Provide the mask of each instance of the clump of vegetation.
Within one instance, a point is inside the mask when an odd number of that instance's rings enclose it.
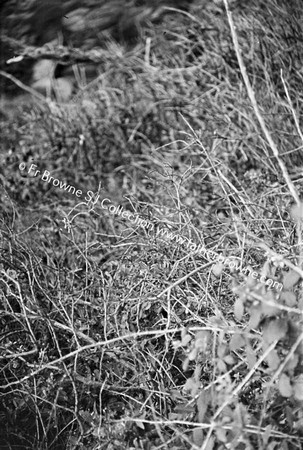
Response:
[[[232,2],[231,17],[220,2],[206,2],[189,12],[166,16],[163,22],[141,30],[142,41],[126,53],[122,46],[111,44],[99,78],[65,103],[28,97],[11,119],[2,119],[0,249],[0,397],[0,448],[41,449],[197,449],[204,450],[243,449],[296,450],[303,447],[303,377],[302,290],[303,268],[302,226],[303,212],[303,136],[300,128],[301,92],[302,26],[300,4],[271,0],[265,6],[255,2]],[[211,262],[173,240],[161,239],[162,228],[198,243],[284,285],[282,290],[270,289],[258,279]],[[112,214],[101,206],[105,198],[155,225],[150,232],[117,214]],[[54,178],[81,191],[79,196],[41,178],[46,169]],[[36,177],[30,168],[33,163],[40,172]]]

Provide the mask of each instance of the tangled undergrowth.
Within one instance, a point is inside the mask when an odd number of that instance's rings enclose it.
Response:
[[[111,44],[111,56],[103,62],[101,76],[66,103],[27,97],[12,120],[4,119],[1,123],[0,310],[0,424],[0,449],[111,449],[292,450],[303,449],[303,372],[302,294],[303,252],[302,244],[303,138],[300,126],[302,103],[302,31],[300,3],[271,0],[265,5],[255,2],[233,2],[232,13],[246,70],[262,117],[279,152],[278,159],[262,128],[245,85],[226,12],[219,2],[208,2],[177,19],[172,16],[143,32],[142,41],[132,52],[124,53],[123,47]],[[185,237],[284,285],[280,292],[234,269],[212,262],[178,244],[178,239],[165,240],[158,237],[160,228]],[[101,206],[105,198],[154,225],[150,232],[119,214],[111,214]]]

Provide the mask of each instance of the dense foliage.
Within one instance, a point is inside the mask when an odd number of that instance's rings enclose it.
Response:
[[[46,49],[32,25],[25,31],[26,18],[14,14],[17,2],[5,1],[6,15],[19,24],[13,36],[9,24],[1,37],[25,57],[7,68],[5,61],[13,56],[12,47],[3,53],[2,68],[2,80],[22,79],[19,93],[31,83],[33,64],[46,57],[60,67],[58,79],[77,74],[71,98],[61,103],[52,91],[49,99],[37,95],[30,89],[16,98],[2,99],[0,171],[0,449],[75,450],[107,449],[300,450],[303,443],[303,375],[302,290],[303,268],[302,224],[303,220],[303,136],[301,131],[303,46],[302,8],[299,1],[231,1],[231,11],[245,67],[265,126],[274,144],[265,135],[243,77],[224,4],[219,1],[197,1],[190,10],[158,15],[163,2],[135,3],[136,12],[152,8],[147,19],[139,22],[134,42],[111,30],[90,39],[92,29],[83,25],[69,30],[62,20],[64,41]],[[180,235],[258,273],[258,278],[236,270],[235,266],[216,263],[180,244]],[[90,17],[98,28],[105,15],[98,16],[90,1],[57,3],[70,11],[68,17]],[[154,225],[151,231],[101,207],[105,198]],[[261,275],[283,285],[282,289],[271,288],[259,279]],[[97,77],[86,76],[92,64]],[[36,13],[36,1],[25,6]],[[26,76],[17,75],[30,62]],[[171,234],[170,240],[158,231],[164,229]],[[56,1],[44,12],[55,11]],[[110,2],[93,2],[103,8]],[[52,31],[56,26],[47,19]],[[177,5],[189,9],[185,2]]]

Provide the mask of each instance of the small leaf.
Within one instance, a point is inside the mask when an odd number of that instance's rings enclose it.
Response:
[[[280,443],[276,441],[273,441],[271,442],[267,445],[266,450],[277,450],[279,447]]]
[[[182,365],[182,368],[185,373],[188,369],[189,363],[189,358],[187,357],[184,361]]]
[[[200,423],[202,423],[204,419],[209,404],[211,400],[210,393],[209,391],[202,391],[199,396],[197,401],[198,419]]]
[[[214,448],[215,442],[215,438],[212,436],[211,435],[207,442],[207,444],[205,448],[205,450],[213,450]]]
[[[184,391],[189,391],[195,387],[196,385],[196,383],[194,379],[192,378],[188,378],[186,381],[186,382],[183,388]]]
[[[250,370],[255,366],[257,359],[254,350],[249,346],[248,345],[246,349],[247,363]]]
[[[200,350],[201,351],[205,352],[207,349],[208,342],[210,335],[208,331],[200,331],[196,334],[195,341],[195,348]]]
[[[136,423],[137,427],[141,429],[145,430],[145,428],[144,423],[139,420],[137,420]]]
[[[200,428],[195,428],[193,431],[193,441],[196,446],[201,447],[203,443],[204,439],[204,434],[202,429]]]
[[[173,344],[174,349],[177,349],[182,346],[182,344],[180,340],[174,340],[176,341],[172,341],[172,346]]]
[[[296,368],[299,361],[299,357],[298,354],[294,354],[294,356],[293,354],[290,360],[289,359],[285,367],[285,371],[289,371],[287,372],[294,370]]]
[[[280,296],[280,301],[282,300],[286,305],[290,307],[294,307],[296,305],[297,301],[296,295],[293,292],[289,291],[283,291]]]
[[[269,425],[265,428],[265,430],[262,434],[263,446],[264,448],[267,444],[270,436],[271,435],[272,427],[273,426]]]
[[[187,346],[191,340],[193,338],[188,334],[187,334],[183,337],[182,338],[182,343],[181,343],[183,347]]]
[[[86,423],[91,423],[89,424],[93,423],[93,418],[89,412],[84,410],[80,410],[79,413],[79,414]]]
[[[195,360],[198,354],[198,350],[199,349],[195,348],[189,353],[188,357],[189,361],[191,361]]]
[[[200,383],[195,381],[193,378],[188,378],[183,388],[184,391],[190,391],[192,397],[194,397],[197,393],[199,389],[200,385]]]
[[[218,343],[220,344],[224,343],[222,342],[225,341],[225,331],[222,329],[218,332],[217,337]]]
[[[276,302],[274,294],[272,291],[270,291],[263,295],[263,300],[265,300],[261,302],[261,306],[262,312],[265,316],[271,317],[276,316],[279,312],[279,311],[278,307],[275,306]],[[267,302],[273,303],[273,305],[268,303]]]
[[[199,364],[195,366],[197,367],[195,368],[193,376],[195,380],[199,380],[202,372],[202,366],[203,365]]]
[[[301,201],[300,205],[296,205],[296,204],[291,207],[290,211],[290,215],[292,219],[298,222],[302,220],[303,220],[303,204]]]
[[[227,368],[225,362],[223,360],[219,359],[217,363],[217,367],[220,372],[226,372]]]
[[[303,374],[300,374],[296,379],[293,387],[294,395],[295,399],[302,402],[303,400]]]
[[[218,357],[222,359],[224,356],[226,352],[227,346],[223,344],[219,345],[217,349],[217,353]]]
[[[264,264],[261,271],[261,275],[262,275],[267,278],[271,278],[272,274],[271,271],[270,262],[268,259]]]
[[[290,428],[293,428],[294,424],[294,421],[296,414],[292,407],[288,406],[286,406],[285,409],[285,413],[288,424]]]
[[[242,300],[239,298],[237,298],[234,305],[234,313],[236,318],[240,321],[242,319],[244,312],[244,308]]]
[[[229,346],[231,351],[234,351],[244,346],[245,344],[245,340],[242,336],[241,334],[237,333],[233,335],[230,341]]]
[[[261,317],[262,311],[260,305],[253,307],[250,309],[250,318],[248,326],[249,329],[255,329],[258,327]]]
[[[212,266],[212,273],[218,278],[220,277],[224,268],[224,265],[221,263],[217,263]]]
[[[290,272],[282,272],[285,274],[283,280],[283,286],[285,290],[288,290],[295,286],[297,284],[301,277],[300,276],[296,271],[292,270],[288,271]]]
[[[223,320],[221,320],[223,319],[217,316],[211,316],[210,318],[209,316],[208,322],[212,325],[216,327],[220,327],[226,324],[225,323]]]
[[[229,422],[230,423],[234,416],[234,413],[231,407],[229,406],[225,406],[222,412],[222,413],[224,416],[224,418],[222,422],[227,423]]]
[[[183,339],[187,334],[187,328],[185,327],[183,327],[181,331],[181,338]]]
[[[226,434],[227,430],[226,430],[222,428],[218,427],[215,431],[218,439],[219,441],[225,443],[227,441]]]
[[[279,308],[273,305],[270,305],[264,302],[262,302],[262,313],[265,315],[263,316],[272,317],[276,316],[279,312]]]
[[[300,419],[294,423],[294,429],[299,430],[300,434],[302,434],[303,430],[303,418],[301,419]]]
[[[279,341],[285,337],[288,327],[288,325],[287,320],[280,318],[278,319],[272,320],[264,326],[263,331],[263,338],[265,342],[269,344],[277,340]]]
[[[269,367],[272,371],[276,370],[279,366],[280,362],[280,360],[278,356],[277,351],[273,349],[266,358],[267,364],[268,362]]]
[[[195,412],[195,408],[187,403],[179,403],[174,409],[174,413],[178,414],[183,415],[191,414]]]
[[[185,400],[185,399],[181,393],[176,389],[172,389],[170,392],[171,398],[173,401],[184,400]]]
[[[235,364],[235,360],[234,359],[231,355],[228,355],[223,358],[224,362],[225,362],[229,365],[231,365]]]
[[[283,373],[280,378],[278,386],[279,388],[280,394],[284,397],[290,397],[292,394],[292,388],[291,386],[289,377],[287,375]]]

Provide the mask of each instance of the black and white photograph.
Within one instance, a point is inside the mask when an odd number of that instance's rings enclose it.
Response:
[[[0,0],[0,450],[303,450],[303,0]]]

